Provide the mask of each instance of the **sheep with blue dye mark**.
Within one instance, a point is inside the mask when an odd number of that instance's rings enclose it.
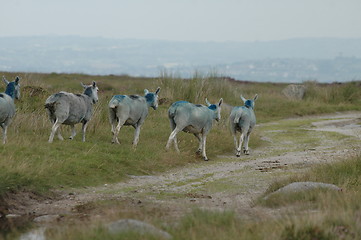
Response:
[[[7,140],[7,129],[11,122],[14,116],[16,111],[14,101],[14,99],[19,99],[20,97],[20,78],[18,77],[15,78],[15,81],[11,82],[9,82],[3,75],[3,81],[6,85],[6,89],[4,93],[0,93],[0,126],[3,130],[3,144],[5,144]]]
[[[251,132],[256,124],[256,117],[254,112],[255,102],[258,97],[257,93],[253,99],[246,100],[241,94],[241,98],[244,102],[244,106],[238,106],[233,108],[230,114],[230,129],[233,136],[236,150],[236,155],[238,158],[241,154],[241,150],[242,144],[244,141],[243,153],[249,156],[249,149],[248,145]],[[240,137],[239,144],[237,141],[237,132],[240,132]]]
[[[145,96],[131,95],[117,95],[113,96],[108,105],[109,111],[109,119],[111,126],[111,131],[113,135],[112,142],[119,144],[118,135],[122,126],[133,126],[135,129],[135,133],[133,143],[133,147],[137,146],[139,139],[140,131],[143,124],[148,114],[148,108],[151,107],[155,110],[158,108],[158,95],[160,91],[159,86],[155,92],[149,92],[146,88],[144,91]]]
[[[58,132],[58,139],[63,140],[61,133],[59,128],[61,124],[70,125],[72,130],[72,133],[69,139],[73,139],[76,134],[75,128],[75,124],[82,123],[82,141],[85,142],[85,134],[87,126],[92,116],[92,105],[98,102],[98,88],[95,82],[93,82],[92,85],[85,85],[81,83],[84,89],[83,94],[75,94],[62,91],[58,93],[52,95],[47,99],[45,103],[45,107],[48,113],[50,121],[53,123],[52,130],[48,141],[49,143],[53,142],[53,139],[56,132]]]
[[[213,120],[219,121],[221,118],[220,111],[221,113],[221,106],[223,99],[221,98],[218,104],[211,104],[206,100],[207,106],[196,104],[190,103],[186,101],[180,101],[173,103],[170,107],[168,111],[168,115],[170,122],[171,129],[172,131],[167,142],[166,149],[168,149],[173,141],[175,148],[178,153],[179,151],[177,140],[177,134],[182,131],[189,133],[193,133],[199,142],[199,146],[197,152],[198,154],[202,154],[203,159],[207,161],[209,160],[206,154],[206,139],[207,135],[212,128]]]

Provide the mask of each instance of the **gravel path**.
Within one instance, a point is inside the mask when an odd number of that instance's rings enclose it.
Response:
[[[291,141],[282,142],[272,141],[275,135],[281,133],[287,135],[287,131],[273,130],[262,130],[263,128],[280,124],[277,122],[256,126],[262,134],[262,139],[268,142],[267,146],[261,149],[257,149],[248,156],[243,155],[239,158],[229,155],[219,156],[214,161],[191,164],[185,167],[170,170],[155,176],[129,176],[129,180],[115,184],[106,184],[102,186],[81,189],[63,190],[58,191],[60,197],[40,201],[25,193],[20,199],[14,199],[12,213],[22,215],[31,213],[35,216],[50,215],[60,216],[65,215],[79,215],[79,206],[92,202],[102,200],[117,200],[125,202],[132,206],[157,206],[163,209],[169,209],[169,214],[180,215],[195,206],[210,209],[230,209],[241,212],[246,216],[257,216],[259,212],[265,213],[261,207],[252,207],[252,201],[266,191],[271,182],[282,177],[305,169],[318,163],[336,161],[359,153],[359,147],[361,139],[360,112],[352,112],[313,117],[282,120],[289,122],[301,120],[312,120],[311,126],[299,127],[295,129],[307,131],[321,139],[322,144],[316,144],[312,142],[300,145]],[[341,140],[330,140],[325,133],[333,132],[344,135]]]

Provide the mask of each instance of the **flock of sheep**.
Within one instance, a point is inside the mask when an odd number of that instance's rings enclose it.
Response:
[[[75,94],[61,91],[52,95],[46,100],[45,105],[50,120],[53,124],[48,142],[52,143],[56,132],[59,139],[63,140],[61,133],[58,129],[61,124],[70,125],[72,130],[70,139],[74,138],[76,134],[75,129],[75,124],[82,123],[82,141],[85,141],[85,132],[92,115],[92,105],[98,102],[98,88],[95,82],[90,85],[86,85],[82,84],[84,90],[83,94]],[[172,132],[169,137],[166,147],[168,149],[173,142],[177,152],[179,152],[177,141],[177,134],[181,131],[192,133],[198,139],[199,143],[197,153],[202,155],[203,159],[207,161],[206,150],[206,137],[212,127],[213,120],[219,121],[221,117],[221,106],[224,100],[221,98],[217,104],[210,104],[206,98],[207,106],[190,103],[186,101],[178,101],[173,103],[168,110],[168,116]],[[132,125],[135,129],[133,144],[135,147],[139,141],[140,129],[148,114],[148,108],[151,107],[156,110],[158,106],[158,95],[161,89],[158,87],[155,92],[149,92],[146,88],[144,91],[144,96],[132,95],[117,95],[113,96],[108,105],[109,113],[109,118],[113,135],[112,142],[119,143],[118,136],[120,129],[125,125]],[[243,143],[243,153],[249,155],[249,150],[248,145],[251,132],[256,123],[256,118],[253,110],[255,102],[258,96],[257,95],[252,99],[247,100],[241,96],[245,106],[234,107],[230,114],[230,126],[233,137],[236,150],[236,157],[240,157]],[[7,129],[11,121],[15,114],[15,108],[14,99],[19,99],[20,95],[20,78],[16,77],[14,81],[10,83],[3,75],[3,80],[6,85],[6,89],[4,93],[0,93],[0,125],[3,130],[3,143],[6,144],[7,134]],[[236,132],[240,132],[240,138],[238,142]]]

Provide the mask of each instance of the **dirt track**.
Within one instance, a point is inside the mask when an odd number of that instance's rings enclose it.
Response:
[[[30,214],[36,216],[48,215],[71,216],[76,217],[85,213],[91,217],[102,217],[99,212],[79,210],[85,205],[95,201],[106,200],[118,200],[131,207],[139,208],[156,207],[160,209],[166,209],[168,215],[179,216],[186,212],[193,207],[212,209],[231,209],[241,213],[246,217],[254,217],[259,213],[266,214],[261,207],[252,207],[252,201],[263,193],[272,181],[299,171],[318,163],[336,161],[358,153],[361,140],[360,112],[352,112],[304,118],[298,118],[283,120],[282,123],[276,122],[257,126],[258,131],[266,143],[264,147],[251,151],[251,155],[238,158],[230,155],[219,156],[211,162],[201,162],[176,169],[154,176],[130,176],[127,181],[114,184],[82,189],[60,190],[56,192],[60,195],[53,199],[38,200],[27,194],[10,201],[13,206],[12,213],[21,215]],[[282,138],[295,129],[297,135],[307,131],[307,139],[300,142]],[[278,127],[284,122],[292,123],[297,121],[308,121],[312,123],[283,130]],[[330,139],[330,132],[338,133]]]

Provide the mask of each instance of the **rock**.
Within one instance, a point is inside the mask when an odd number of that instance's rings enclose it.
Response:
[[[306,91],[306,87],[303,85],[291,84],[282,90],[282,93],[289,99],[298,100],[302,100],[304,97]]]
[[[26,233],[21,235],[19,239],[20,240],[46,240],[45,232],[46,228],[37,228],[39,229],[34,229]]]
[[[33,219],[35,220],[32,221],[39,223],[44,223],[53,222],[59,219],[61,217],[58,215],[42,215],[44,216],[40,216]]]
[[[319,188],[337,191],[342,191],[342,189],[335,185],[331,184],[316,182],[294,182],[292,183],[287,185],[279,189],[265,197],[265,199],[266,199],[275,194],[286,194],[300,192],[311,190]]]
[[[115,234],[130,231],[136,232],[142,235],[147,234],[158,236],[165,239],[171,239],[172,237],[170,234],[153,226],[153,225],[140,221],[132,219],[123,219],[107,224],[107,228],[109,232]]]

